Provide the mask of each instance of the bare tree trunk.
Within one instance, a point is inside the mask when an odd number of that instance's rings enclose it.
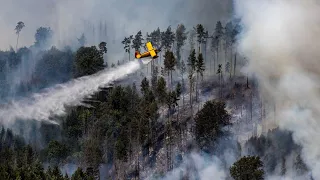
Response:
[[[172,91],[172,70],[170,70],[170,77],[171,75],[170,80],[170,85]]]
[[[104,33],[104,37],[106,40],[107,36],[107,25],[105,21]]]
[[[130,53],[131,55],[130,51],[130,49],[128,55],[129,53],[129,62],[130,60]]]
[[[233,67],[232,63],[232,59],[233,49],[231,45],[231,54],[230,58],[231,56],[230,61],[230,78],[231,80],[232,72],[232,65]]]
[[[250,99],[251,103],[250,108],[251,108],[250,112],[251,110],[251,122],[252,124],[253,110],[253,88],[251,91],[251,95]]]
[[[160,59],[159,58],[160,62],[159,62],[161,66],[162,62],[161,59],[162,55],[162,52],[160,52],[160,57],[159,55]]]
[[[102,37],[102,23],[100,19],[99,28],[99,37],[98,37],[101,41]]]
[[[192,87],[193,89],[192,85],[193,83],[191,79],[190,81],[190,101],[191,115],[192,118],[193,114],[193,108],[192,95]]]
[[[213,55],[212,59],[210,58],[210,62],[209,69],[210,70],[209,75],[211,75],[212,71],[212,60],[214,61],[214,54],[215,56],[214,51],[213,53],[212,51]]]
[[[248,73],[247,74],[247,79],[246,77],[247,80],[246,87],[249,88],[249,84]]]
[[[18,33],[16,45],[16,52],[17,50],[18,45],[19,35],[20,33]]]
[[[141,120],[137,121],[139,122],[138,127],[138,136],[137,143],[138,141],[137,145],[138,149],[137,147],[138,150],[137,155],[137,168],[136,168],[138,175],[138,179],[140,179],[140,157],[139,159],[140,153],[140,145],[141,147],[140,142],[140,138],[141,140],[140,136],[141,136],[140,132],[141,124]]]
[[[130,134],[129,141],[129,162],[133,161],[132,160],[132,153],[133,155],[132,150],[132,137],[131,139],[132,135],[132,125],[130,122],[130,126],[129,129],[130,127],[129,134]]]
[[[169,106],[168,111],[168,124],[167,139],[167,171],[170,171],[171,169],[171,129],[172,131],[171,125],[170,112],[171,108]]]
[[[261,93],[259,97],[260,97],[259,101],[260,100],[259,104],[260,108],[260,122],[262,122],[263,118],[263,103],[262,96]]]
[[[196,102],[198,102],[198,74],[197,72],[196,83]]]
[[[225,66],[226,68],[227,60],[227,48],[225,46]]]
[[[241,105],[241,119],[242,117],[243,112],[242,114],[243,111],[243,105]]]
[[[217,49],[217,54],[216,63],[219,64],[219,46]],[[214,66],[214,71],[216,71],[215,68]]]
[[[170,71],[166,72],[169,74],[167,74],[168,76],[168,80],[167,78],[168,84],[167,82],[168,86],[168,87],[171,91],[171,84],[169,83],[170,77]]]
[[[149,64],[147,64],[146,69],[147,69],[147,73],[146,76],[148,76],[148,74]]]
[[[93,28],[92,26],[93,30],[92,34],[93,32],[93,43],[94,45],[96,41],[95,40],[95,27],[93,23]]]
[[[182,90],[182,97],[183,105],[182,109],[184,110],[184,103],[185,105],[184,98],[184,94]],[[185,84],[184,83],[184,79],[182,74],[182,89],[184,89]]]
[[[219,78],[220,90],[219,95],[220,93],[219,97],[220,95],[220,99],[222,99],[222,79],[221,81],[222,77],[221,72],[219,74]]]
[[[236,68],[236,56],[237,52],[235,52],[234,61],[234,68],[233,66],[234,70],[234,76],[235,78]]]
[[[205,43],[204,52],[204,57],[206,63],[207,61],[206,57],[207,47],[207,40]]]
[[[274,122],[276,122],[276,103],[274,101]]]

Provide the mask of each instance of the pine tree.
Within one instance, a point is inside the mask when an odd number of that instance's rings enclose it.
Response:
[[[194,74],[196,70],[196,56],[195,49],[193,49],[190,54],[188,58],[189,73],[188,75],[190,88],[189,86],[190,91],[189,89],[190,95],[189,94],[190,98],[190,103],[191,113],[191,117],[193,114],[193,104],[192,99],[193,99],[192,95],[194,84]]]
[[[205,67],[204,60],[202,54],[203,53],[200,53],[196,62],[196,68],[197,74],[198,72],[203,79],[203,72],[205,71]]]
[[[133,39],[133,35],[128,36],[130,37],[125,37],[123,41],[122,40],[122,44],[124,44],[124,48],[126,53],[128,53],[129,59],[130,62],[131,47],[131,44]]]
[[[181,50],[182,46],[185,44],[185,40],[187,39],[188,32],[187,34],[186,29],[184,25],[183,24],[179,24],[176,30],[176,42],[177,46],[176,50],[177,60],[177,65],[178,69],[180,67],[181,57]]]
[[[203,73],[205,69],[204,60],[201,52],[198,56],[197,60],[196,61],[195,65],[197,76],[196,91],[196,101],[198,101],[198,88],[199,74],[202,78],[203,80]]]
[[[166,30],[165,32],[161,32],[161,40],[162,44],[161,42],[162,46],[164,46],[166,50],[166,51],[170,51],[174,42],[175,38],[175,35],[173,31],[172,33],[171,26],[169,26]]]
[[[107,49],[106,44],[108,43],[104,42],[100,42],[99,47],[100,51],[102,54],[107,53]]]
[[[230,167],[230,173],[232,177],[236,180],[249,180],[253,179],[260,180],[264,179],[264,175],[265,173],[263,169],[263,163],[258,156],[249,156],[247,157],[245,156],[243,157],[232,165],[232,167]]]
[[[142,47],[142,42],[144,39],[143,40],[141,29],[135,36],[135,37],[132,42],[132,46],[130,46],[134,49],[136,50],[134,51],[140,51],[141,45]]]
[[[220,98],[222,98],[222,82],[221,84],[222,80],[222,64],[219,64],[218,67],[217,74],[219,74],[219,79],[220,93]]]
[[[165,70],[168,74],[168,77],[170,72],[170,89],[172,86],[172,71],[174,71],[175,70],[176,60],[173,53],[174,52],[168,51],[167,50],[164,56],[165,60],[164,58],[164,64]]]
[[[157,83],[156,94],[158,99],[161,104],[165,103],[166,97],[167,96],[166,91],[166,83],[164,78],[162,77],[160,77]]]
[[[181,63],[179,69],[181,74],[182,82],[182,92],[184,92],[185,87],[184,76],[185,72],[186,74],[186,66],[184,62],[185,61],[181,61]],[[184,95],[182,95],[183,107],[184,109]]]
[[[281,168],[281,174],[283,177],[286,173],[286,161],[285,157],[282,157]]]
[[[143,79],[141,83],[141,91],[145,96],[149,90],[150,86],[149,88],[149,82],[147,78],[146,77],[144,78]]]
[[[214,36],[211,41],[211,51],[213,54],[213,59],[214,73],[216,70],[216,61],[218,64],[218,59],[219,43],[218,36]],[[210,66],[211,68],[211,65]],[[211,73],[211,70],[210,71]]]
[[[229,71],[225,71],[229,73],[230,73],[230,77],[231,79],[232,60],[233,52],[232,48],[233,50],[233,41],[232,43],[233,39],[233,26],[232,22],[228,22],[225,27],[225,35],[224,33],[225,39],[225,46],[226,60],[225,58],[226,63],[229,63]],[[230,54],[231,54],[230,62],[226,62],[228,61],[227,54],[229,48],[231,52]]]
[[[195,30],[197,34],[198,50],[198,54],[202,53],[201,52],[201,46],[204,41],[205,33],[204,28],[202,24],[198,24],[194,30]]]
[[[78,41],[81,47],[85,45],[86,41],[86,39],[84,34],[83,32],[81,36],[78,40]]]
[[[223,33],[223,29],[222,25],[220,21],[219,20],[216,24],[214,35],[213,42],[211,43],[215,46],[216,46],[217,59],[216,60],[218,64],[219,62],[219,60],[220,56],[219,58],[220,46],[222,41]]]
[[[15,28],[17,36],[16,48],[16,52],[17,51],[19,36],[21,31],[24,26],[25,28],[25,24],[21,21],[19,21],[16,26]]]

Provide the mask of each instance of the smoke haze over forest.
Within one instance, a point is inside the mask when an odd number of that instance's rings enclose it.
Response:
[[[126,177],[151,178],[157,176],[166,179],[189,177],[208,179],[226,179],[236,176],[229,168],[238,160],[247,155],[260,157],[267,180],[297,177],[304,179],[311,174],[313,178],[320,178],[320,151],[316,141],[320,131],[318,118],[320,114],[319,82],[320,12],[319,1],[312,0],[162,0],[8,0],[0,6],[0,62],[2,66],[0,77],[0,122],[13,131],[1,129],[0,138],[0,160],[4,157],[2,145],[15,146],[6,141],[14,141],[20,134],[41,156],[41,163],[55,164],[72,174],[75,170],[62,165],[70,164],[82,168],[90,173],[98,174],[100,165],[107,170],[100,169],[100,175],[122,179]],[[134,51],[142,50],[145,42],[138,38],[148,38],[155,46],[164,45],[165,51],[161,51],[158,58],[142,68],[133,56]],[[54,37],[41,37],[45,43],[40,46],[35,34],[39,27],[50,27]],[[18,36],[14,30],[19,20],[25,24]],[[87,43],[79,40],[83,33]],[[131,34],[134,38],[128,42],[126,40]],[[18,50],[14,51],[19,36]],[[41,122],[54,120],[55,124]],[[19,155],[11,160],[17,161]]]
[[[90,23],[94,23],[97,29],[100,21],[107,22],[108,36],[113,39],[108,39],[108,42],[116,42],[121,48],[120,43],[123,37],[142,29],[143,34],[158,27],[165,28],[169,25],[175,26],[179,23],[183,23],[187,26],[197,23],[204,23],[204,25],[210,25],[213,29],[213,23],[229,16],[232,8],[231,4],[231,0],[225,1],[216,0],[212,1],[208,0],[203,1],[183,0],[174,0],[176,1],[166,0],[162,1],[154,0],[147,1],[137,0],[128,1],[124,0],[94,0],[90,1],[84,0],[31,0],[27,1],[19,0],[3,1],[0,10],[0,33],[6,35],[0,37],[0,49],[8,49],[9,45],[14,46],[16,41],[16,36],[14,28],[18,21],[23,21],[26,26],[21,32],[19,42],[20,46],[28,46],[34,42],[34,33],[39,26],[50,27],[54,32],[54,45],[61,45],[70,40],[76,41],[76,37],[80,37],[82,33],[86,33],[84,27],[85,22],[90,20]],[[99,40],[95,39],[95,44]]]

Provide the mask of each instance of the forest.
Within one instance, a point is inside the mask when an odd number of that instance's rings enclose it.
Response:
[[[13,98],[18,98],[39,92],[48,87],[82,77],[95,74],[104,69],[114,69],[130,61],[134,61],[134,51],[145,51],[144,45],[148,40],[156,47],[164,47],[158,58],[152,61],[148,66],[109,86],[102,87],[94,95],[83,100],[84,105],[68,107],[67,115],[54,119],[59,125],[36,121],[17,119],[12,127],[1,127],[0,138],[0,178],[17,180],[52,179],[58,180],[73,179],[174,179],[171,175],[180,179],[211,179],[203,176],[196,163],[184,163],[192,158],[191,154],[196,153],[206,158],[214,156],[220,159],[220,167],[225,173],[224,178],[239,180],[266,179],[267,175],[284,175],[294,169],[299,176],[305,175],[312,179],[308,168],[301,158],[301,147],[293,142],[292,133],[276,128],[262,127],[267,113],[275,113],[276,109],[260,96],[257,79],[240,71],[249,62],[238,52],[236,47],[238,36],[242,31],[241,18],[224,23],[218,21],[213,32],[208,31],[204,25],[198,23],[193,27],[186,27],[181,23],[174,29],[170,26],[165,29],[156,28],[151,32],[138,31],[123,39],[123,51],[128,57],[126,61],[116,60],[112,62],[104,58],[108,52],[108,44],[102,39],[98,45],[87,45],[85,33],[78,38],[79,45],[75,48],[67,47],[60,49],[50,45],[50,39],[55,31],[48,27],[39,27],[34,35],[35,43],[29,47],[18,47],[19,33],[24,29],[24,23],[19,21],[16,27],[17,41],[16,47],[6,51],[0,51],[1,104],[5,104]],[[24,73],[26,81],[22,81],[12,78],[21,65],[35,67]],[[211,178],[215,179],[215,174],[211,174]]]

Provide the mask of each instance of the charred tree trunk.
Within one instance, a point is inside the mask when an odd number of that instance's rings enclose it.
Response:
[[[251,101],[250,106],[251,118],[251,122],[252,124],[253,112],[253,90],[251,90],[251,93],[250,100]]]
[[[232,76],[232,65],[233,67],[232,62],[232,58],[233,48],[231,46],[231,54],[230,58],[231,56],[230,61],[230,80]]]
[[[172,70],[170,70],[170,77],[171,75],[170,80],[170,90],[172,90]]]
[[[234,67],[234,72],[233,76],[235,77],[236,71],[236,61],[237,57],[236,56],[237,52],[235,52],[234,61],[234,65],[233,69]]]
[[[209,67],[209,72],[210,70],[209,74],[211,77],[212,67],[212,60],[214,61],[214,54],[215,56],[214,51],[213,53],[212,51],[213,55],[212,59],[210,58],[210,60],[209,64],[210,62]]]
[[[247,74],[246,80],[247,84],[246,82],[246,87],[249,88],[249,83],[248,72]]]
[[[182,99],[183,105],[182,109],[184,110],[184,108],[185,102],[183,101],[185,101],[184,98],[184,92],[183,90],[181,94],[182,95]],[[185,87],[183,75],[182,76],[182,88],[184,91],[184,86]]]
[[[274,102],[274,122],[276,122],[276,102]]]
[[[216,51],[217,53],[216,63],[219,64],[219,46]],[[214,72],[216,72],[215,66],[214,68]]]
[[[198,74],[197,72],[196,81],[196,102],[198,102]]]
[[[227,60],[227,47],[225,47],[225,66],[226,68]],[[226,46],[226,45],[225,44],[225,46]]]
[[[193,83],[191,78],[190,82],[190,86],[189,84],[190,88],[190,96],[189,94],[190,98],[189,96],[190,100],[190,104],[191,112],[191,118],[193,115],[193,104],[192,97],[192,93]]]
[[[168,111],[169,111],[168,116],[168,123],[167,136],[166,140],[167,138],[167,171],[170,171],[171,169],[171,163],[172,165],[171,160],[172,162],[171,157],[172,153],[171,150],[172,152],[171,141],[172,141],[171,138],[172,135],[171,134],[172,129],[171,124],[170,113],[171,115],[171,109],[169,106]]]
[[[16,47],[16,52],[17,50],[18,45],[19,35],[20,34],[19,32],[17,36]]]

